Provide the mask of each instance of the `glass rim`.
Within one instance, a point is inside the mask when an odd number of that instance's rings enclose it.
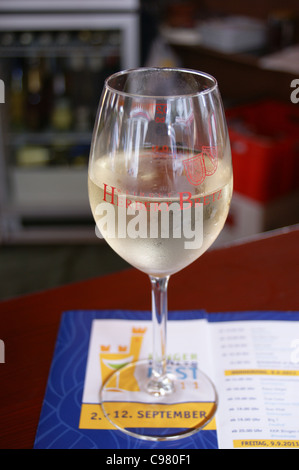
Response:
[[[159,98],[163,98],[172,99],[194,97],[207,94],[212,92],[218,89],[218,83],[215,77],[210,74],[209,73],[193,69],[186,68],[180,67],[155,67],[141,67],[133,68],[122,70],[110,75],[106,78],[104,83],[104,87],[114,93],[120,95],[127,97],[136,98],[148,98],[152,99]],[[198,76],[204,77],[212,82],[211,86],[209,86],[205,89],[196,91],[192,93],[163,95],[152,95],[144,94],[132,93],[125,91],[120,90],[116,88],[109,84],[111,80],[124,75],[128,75],[134,72],[136,73],[140,73],[148,71],[154,71],[154,70],[158,71],[177,72],[182,72],[188,74],[192,74]]]

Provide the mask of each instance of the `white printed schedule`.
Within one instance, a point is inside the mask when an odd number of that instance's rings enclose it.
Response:
[[[216,418],[218,443],[219,448],[231,449],[236,448],[299,448],[299,335],[298,322],[294,321],[239,321],[210,323],[211,341],[213,345],[213,354],[214,370],[216,386],[219,392],[219,405]]]

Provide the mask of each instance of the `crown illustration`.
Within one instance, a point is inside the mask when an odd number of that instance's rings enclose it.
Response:
[[[110,351],[110,345],[106,346],[105,345],[101,345],[100,347],[101,351],[104,351],[102,352],[106,351]]]
[[[127,351],[127,346],[123,346],[119,345],[118,347],[118,351],[120,352],[124,352]]]
[[[146,327],[144,328],[137,328],[133,327],[132,329],[132,333],[135,334],[143,334],[145,333],[147,329]]]

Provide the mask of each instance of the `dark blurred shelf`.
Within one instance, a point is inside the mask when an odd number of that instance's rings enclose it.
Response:
[[[172,43],[171,47],[178,57],[183,67],[191,68],[201,70],[210,73],[216,77],[224,100],[231,102],[241,102],[250,101],[262,97],[270,97],[290,102],[290,98],[291,90],[290,85],[295,76],[294,74],[282,71],[271,70],[260,67],[259,62],[261,52],[247,53],[225,53],[217,50],[195,45],[178,44]]]

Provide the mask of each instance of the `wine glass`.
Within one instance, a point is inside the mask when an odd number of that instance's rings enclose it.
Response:
[[[167,287],[170,276],[183,269],[202,255],[212,244],[223,228],[229,209],[232,192],[232,170],[230,146],[222,102],[216,79],[205,73],[189,69],[151,67],[121,71],[107,78],[100,101],[93,134],[89,163],[88,180],[90,205],[100,234],[123,259],[149,276],[151,284],[152,305],[153,350],[151,360],[136,360],[136,354],[119,364],[114,363],[110,368],[114,370],[102,386],[100,399],[104,414],[117,428],[132,436],[150,440],[169,440],[187,436],[203,428],[214,416],[217,406],[217,393],[211,380],[194,364],[197,387],[181,387],[176,376],[177,367],[167,361],[166,335],[167,319]],[[151,419],[132,419],[137,414]],[[139,330],[139,347],[142,334]]]

